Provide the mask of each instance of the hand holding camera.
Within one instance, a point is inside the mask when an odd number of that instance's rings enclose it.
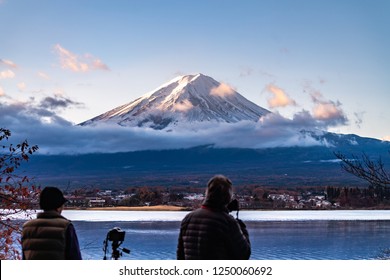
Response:
[[[230,212],[235,211],[239,211],[239,203],[237,199],[233,199],[227,206],[227,207],[229,211]]]

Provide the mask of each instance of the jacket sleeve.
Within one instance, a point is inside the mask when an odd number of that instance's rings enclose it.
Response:
[[[249,238],[249,234],[243,221],[239,220],[240,219],[235,219],[232,217],[231,225],[232,245],[232,250],[233,258],[239,260],[239,259],[244,260],[246,260],[250,258],[251,252],[251,246]]]
[[[184,260],[185,258],[184,249],[183,238],[185,223],[186,217],[182,222],[181,224],[179,236],[178,241],[177,250],[176,252],[177,260]]]
[[[69,260],[82,260],[79,244],[77,235],[74,227],[73,224],[69,224],[66,231],[66,245],[65,258]]]
[[[183,240],[182,235],[180,232],[178,243],[176,255],[177,255],[177,260],[184,260],[184,255]]]

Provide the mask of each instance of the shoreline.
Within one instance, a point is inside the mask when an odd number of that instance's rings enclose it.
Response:
[[[150,211],[184,211],[189,210],[188,208],[184,207],[168,205],[157,205],[155,206],[123,206],[103,207],[96,207],[80,208],[74,207],[76,208],[65,208],[65,210],[85,210],[90,211],[88,210],[99,211]]]
[[[190,211],[194,209],[182,206],[164,205],[156,205],[154,206],[126,206],[92,207],[66,207],[65,210],[83,210],[90,211],[88,210],[97,211]],[[327,209],[240,209],[240,211],[244,211],[248,210],[253,211],[307,211],[309,210],[314,211],[322,211],[327,210],[331,211],[348,210],[390,210],[390,207],[368,207],[366,208],[349,208]]]

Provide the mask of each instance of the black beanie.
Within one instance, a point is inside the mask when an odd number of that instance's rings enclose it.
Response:
[[[41,209],[46,210],[53,210],[58,208],[62,206],[67,201],[64,197],[62,191],[55,187],[46,187],[41,191],[40,196],[40,200],[39,204]]]

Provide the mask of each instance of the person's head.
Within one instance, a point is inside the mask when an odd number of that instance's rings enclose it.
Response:
[[[62,191],[55,187],[46,187],[41,191],[40,196],[40,198],[39,202],[40,208],[44,210],[44,211],[55,210],[62,207],[67,200],[64,197]]]
[[[227,205],[231,200],[233,195],[232,182],[226,177],[222,175],[216,175],[210,179],[207,186],[206,193],[205,203],[218,207],[222,207]]]

